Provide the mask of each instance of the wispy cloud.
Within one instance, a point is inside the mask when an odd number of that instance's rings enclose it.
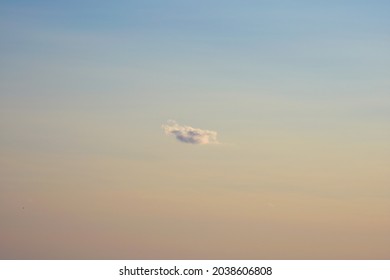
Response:
[[[205,130],[188,126],[180,125],[175,121],[169,120],[167,124],[162,125],[163,131],[168,135],[172,135],[176,137],[176,139],[184,143],[197,144],[218,144],[217,137],[217,132],[213,131]]]

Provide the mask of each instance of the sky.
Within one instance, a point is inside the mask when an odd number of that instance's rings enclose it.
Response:
[[[0,2],[0,259],[390,259],[390,16],[390,2],[382,0],[294,1],[283,0],[207,1],[168,0],[98,1],[5,1]]]

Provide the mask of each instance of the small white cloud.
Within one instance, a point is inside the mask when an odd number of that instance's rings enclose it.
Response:
[[[179,125],[176,121],[169,120],[167,124],[162,125],[164,132],[168,135],[175,135],[176,139],[184,143],[197,144],[218,144],[217,137],[217,132],[213,131],[205,130],[188,126]]]

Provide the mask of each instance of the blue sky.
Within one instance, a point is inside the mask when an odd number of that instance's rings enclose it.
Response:
[[[28,95],[39,89],[38,96],[51,96],[46,100],[72,95],[84,95],[110,92],[110,99],[134,96],[137,100],[156,99],[159,103],[196,95],[211,95],[221,98],[228,92],[262,95],[267,91],[284,96],[365,96],[368,91],[375,90],[374,96],[385,96],[388,84],[389,58],[388,49],[389,43],[388,30],[387,3],[383,1],[328,1],[319,3],[311,1],[181,1],[119,1],[114,3],[74,1],[58,3],[47,1],[22,2],[12,1],[2,3],[2,23],[1,50],[3,95]],[[19,77],[29,84],[29,90],[17,90]]]
[[[1,78],[2,103],[8,108],[24,110],[57,110],[81,112],[119,114],[133,122],[130,112],[151,125],[171,118],[208,126],[222,126],[227,130],[233,130],[226,123],[237,120],[242,127],[263,120],[270,122],[288,122],[295,119],[297,123],[307,123],[311,119],[338,119],[354,122],[369,120],[388,123],[389,119],[389,22],[387,11],[388,3],[384,1],[196,1],[117,1],[113,4],[101,1],[69,1],[63,2],[41,1],[6,1],[1,4]]]

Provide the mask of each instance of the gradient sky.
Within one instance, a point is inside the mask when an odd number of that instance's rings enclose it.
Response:
[[[383,0],[346,0],[314,1],[310,0],[185,1],[181,0],[129,1],[0,1],[0,259],[390,259],[390,2]],[[182,143],[164,134],[161,126],[171,118],[181,124],[217,132],[220,144],[198,145]]]

